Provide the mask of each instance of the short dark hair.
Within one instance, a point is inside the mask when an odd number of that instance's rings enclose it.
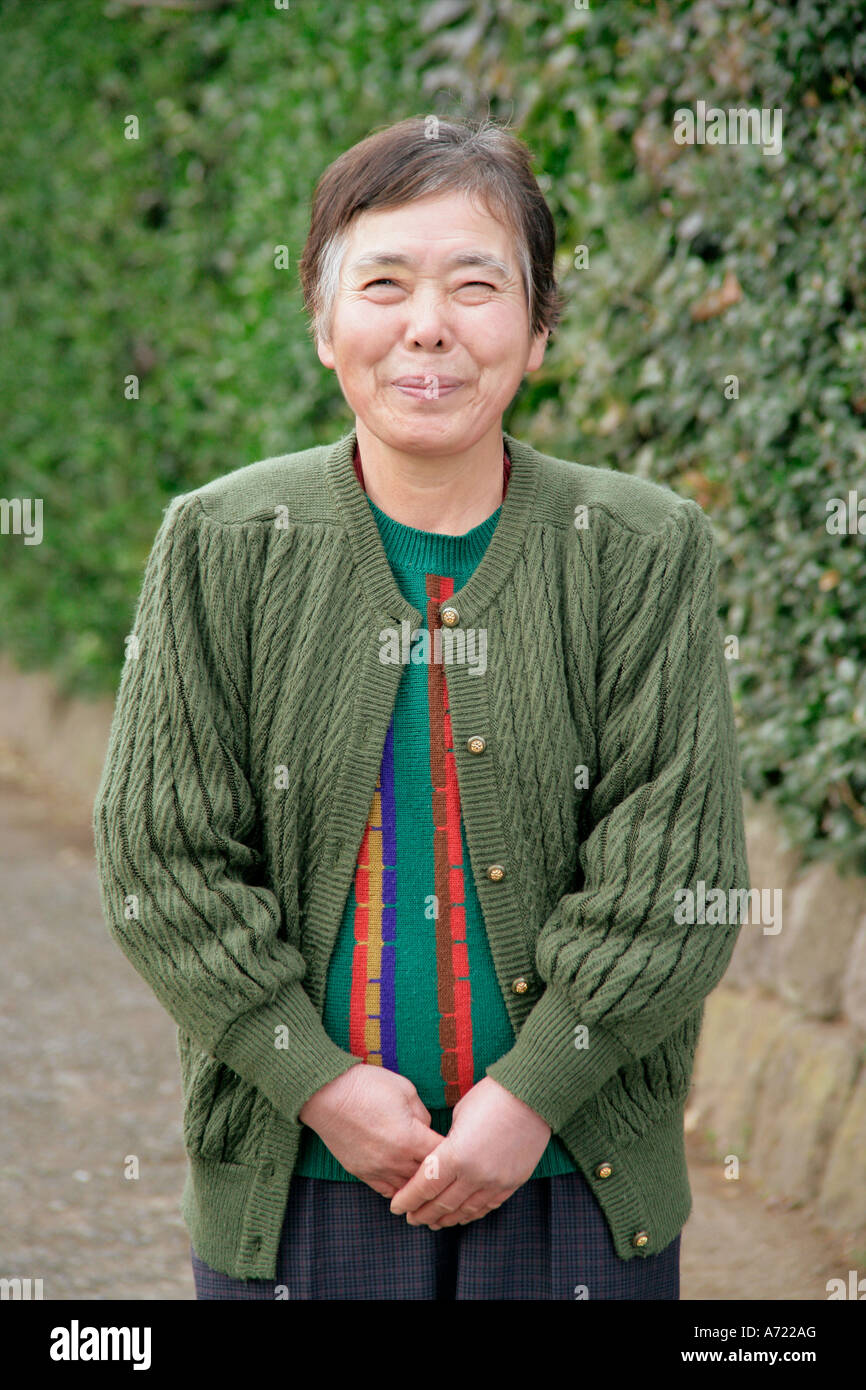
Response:
[[[461,191],[478,197],[492,215],[499,216],[514,232],[533,336],[545,328],[552,330],[561,317],[563,301],[554,276],[555,230],[552,214],[531,169],[531,152],[516,135],[487,118],[477,123],[414,116],[372,133],[340,155],[322,174],[314,191],[310,228],[298,267],[312,334],[328,341],[341,264],[348,240],[348,225],[362,212],[376,208],[395,207],[436,192]]]

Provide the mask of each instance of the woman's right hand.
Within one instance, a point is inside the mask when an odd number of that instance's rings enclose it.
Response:
[[[408,1078],[381,1066],[363,1063],[351,1067],[312,1095],[300,1110],[299,1119],[313,1129],[342,1166],[383,1196],[390,1198],[415,1174],[425,1158],[446,1137],[430,1128],[431,1115],[420,1099],[414,1085]]]

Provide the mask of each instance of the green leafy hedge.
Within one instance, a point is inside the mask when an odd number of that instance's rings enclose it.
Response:
[[[345,3],[216,3],[197,13],[151,4],[8,0],[0,13],[3,119],[0,266],[5,367],[0,384],[4,447],[0,495],[43,497],[45,538],[39,547],[1,536],[0,642],[22,666],[51,668],[63,690],[95,694],[115,689],[145,558],[170,497],[255,458],[332,439],[352,421],[332,375],[319,366],[306,332],[296,274],[314,182],[329,160],[373,129],[410,114],[493,115],[526,139],[557,223],[561,279],[570,303],[541,370],[523,383],[505,426],[546,451],[651,477],[697,499],[712,517],[724,551],[722,625],[740,644],[731,668],[747,787],[777,804],[799,848],[866,870],[866,535],[827,532],[827,500],[858,490],[866,511],[866,41],[854,2],[665,3],[598,0],[587,10],[529,0]],[[676,145],[674,112],[697,104],[783,110],[783,155],[766,157],[758,145]],[[124,399],[127,375],[139,376],[140,399]],[[274,268],[276,246],[289,247],[289,270]],[[139,118],[139,139],[123,138],[127,116]],[[576,269],[575,248],[584,245],[589,265]]]

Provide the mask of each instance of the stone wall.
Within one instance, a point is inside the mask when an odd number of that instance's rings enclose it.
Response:
[[[752,888],[781,891],[781,929],[766,931],[761,923],[745,922],[722,984],[708,997],[687,1115],[688,1128],[699,1131],[721,1162],[733,1155],[739,1159],[739,1174],[764,1196],[798,1206],[809,1203],[822,1226],[866,1243],[866,878],[840,876],[826,864],[802,868],[795,853],[784,847],[784,836],[771,810],[745,799]]]

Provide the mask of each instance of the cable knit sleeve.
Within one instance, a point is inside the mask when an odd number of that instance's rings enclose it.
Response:
[[[221,525],[208,518],[194,493],[175,499],[163,519],[148,560],[134,624],[136,648],[127,655],[114,712],[107,755],[92,815],[102,907],[112,936],[176,1022],[208,1052],[262,1092],[292,1121],[309,1096],[361,1059],[343,1051],[329,1038],[302,984],[306,962],[286,938],[280,903],[270,888],[254,881],[262,856],[256,846],[257,806],[245,769],[249,709],[248,604],[260,528]],[[220,647],[216,632],[232,632],[232,651]]]
[[[618,528],[609,535],[602,564],[596,677],[598,769],[592,788],[586,836],[579,851],[581,890],[563,896],[538,932],[535,964],[544,989],[509,1052],[485,1069],[488,1074],[543,1116],[555,1131],[617,1071],[644,1056],[697,1009],[725,972],[739,929],[739,921],[721,921],[683,920],[683,890],[701,891],[743,889],[749,886],[734,717],[717,611],[718,551],[709,519],[693,501],[679,502],[660,533],[645,535]]]

